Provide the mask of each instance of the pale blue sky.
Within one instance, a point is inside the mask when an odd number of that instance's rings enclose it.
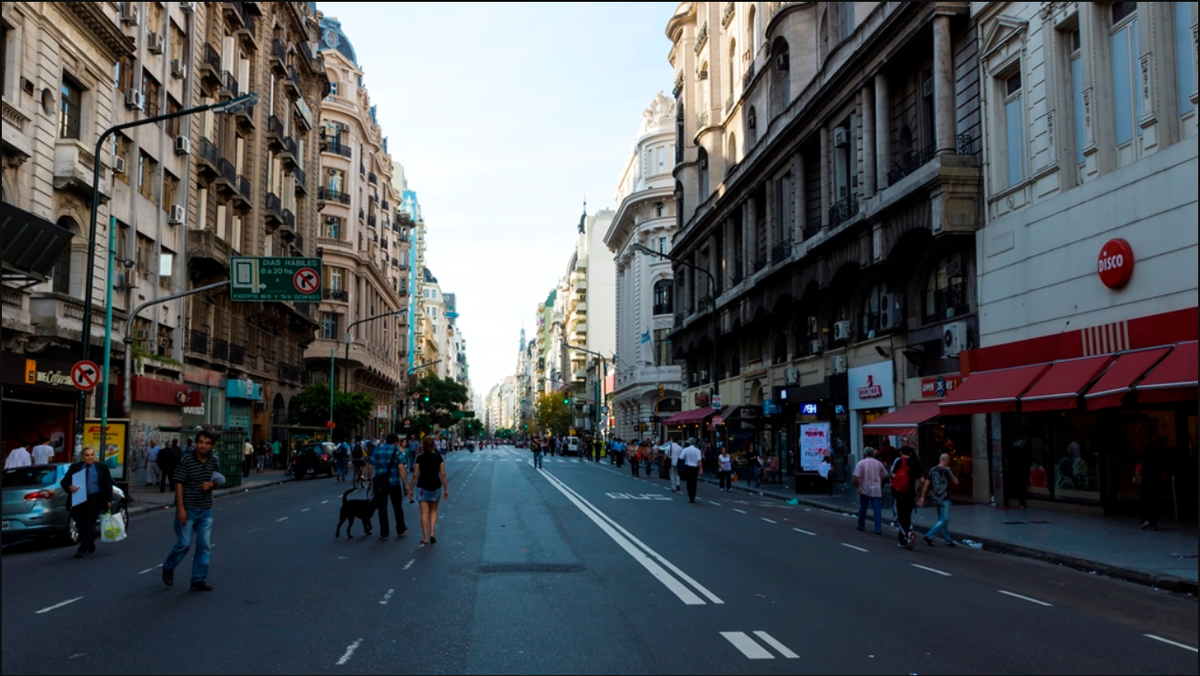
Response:
[[[445,291],[457,294],[474,388],[481,394],[514,369],[522,323],[532,329],[535,309],[566,270],[585,194],[590,212],[613,205],[616,182],[632,147],[644,110],[659,90],[670,94],[673,80],[664,28],[677,3],[338,3],[317,3],[320,10],[340,21],[355,50],[392,155],[405,166],[410,188],[417,191],[429,229],[428,264]]]

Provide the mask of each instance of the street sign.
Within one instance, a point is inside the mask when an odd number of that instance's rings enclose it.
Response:
[[[322,261],[318,258],[278,257],[233,257],[231,261],[231,297],[232,301],[261,302],[281,301],[294,302],[317,302],[321,301]]]
[[[456,420],[460,420],[464,418],[464,412],[460,410],[456,410],[451,413],[452,419]]]
[[[100,380],[100,369],[95,363],[87,360],[82,360],[73,366],[71,372],[71,379],[73,384],[79,389],[85,391],[89,391],[95,388],[98,384]]]
[[[720,410],[722,407],[722,400],[721,395],[713,395],[711,401],[711,405],[713,410]]]

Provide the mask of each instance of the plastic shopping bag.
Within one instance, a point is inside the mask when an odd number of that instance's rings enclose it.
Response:
[[[126,538],[126,530],[124,520],[120,514],[107,513],[101,517],[101,533],[103,542],[117,542]]]

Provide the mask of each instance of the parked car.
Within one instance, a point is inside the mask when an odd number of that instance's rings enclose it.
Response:
[[[56,537],[72,544],[77,544],[79,540],[79,529],[68,509],[69,494],[61,488],[61,482],[69,467],[69,462],[7,469],[3,472],[2,493],[2,535],[4,541]],[[113,512],[122,515],[128,530],[129,525],[127,496],[120,488],[113,486]]]
[[[320,442],[300,446],[294,451],[291,463],[287,471],[297,480],[302,479],[311,473],[315,476],[323,474],[329,477],[333,477],[335,470],[335,462],[333,456],[335,444],[328,442]]]

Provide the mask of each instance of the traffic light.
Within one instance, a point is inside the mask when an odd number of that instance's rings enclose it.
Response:
[[[430,401],[430,396],[428,391],[424,391],[422,394],[422,399],[423,403],[429,403]]]
[[[665,395],[665,386],[660,384],[657,387],[658,396],[661,398]]]
[[[569,406],[571,402],[570,397],[569,395],[564,395],[563,402],[564,405],[568,405]]]

